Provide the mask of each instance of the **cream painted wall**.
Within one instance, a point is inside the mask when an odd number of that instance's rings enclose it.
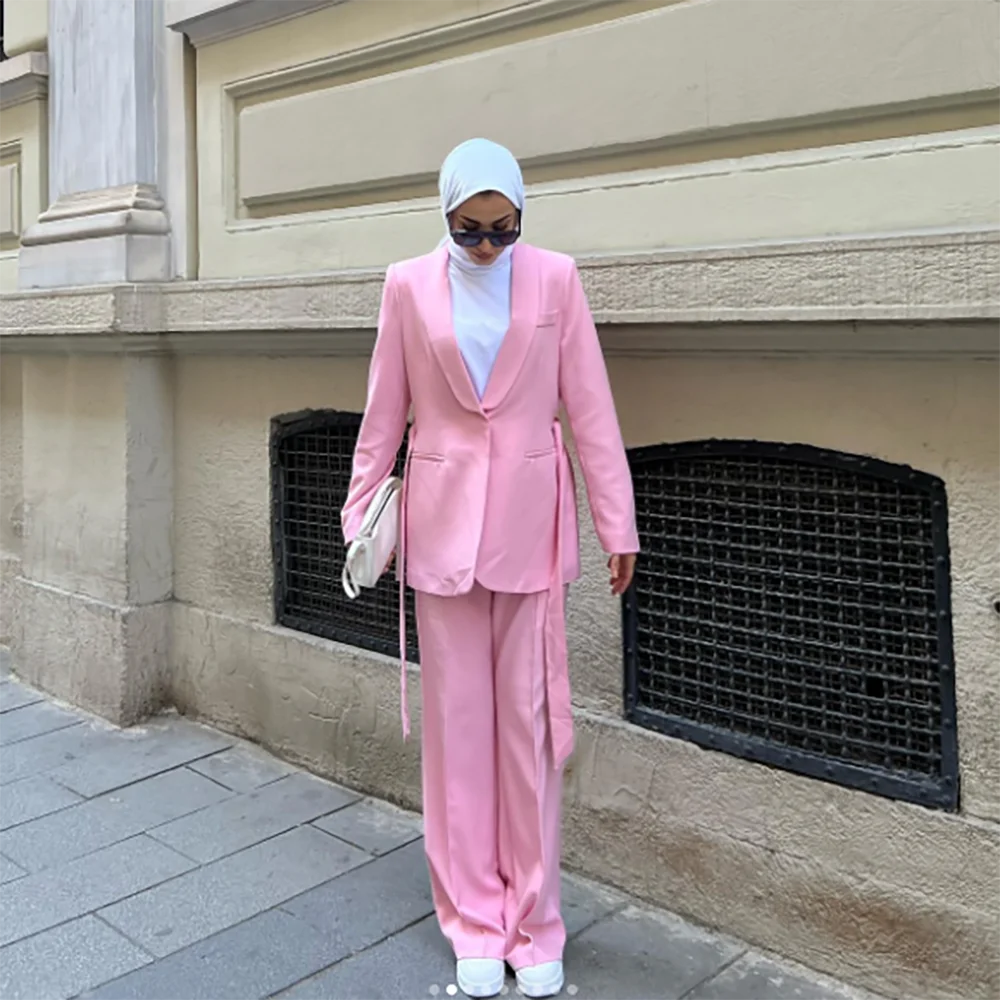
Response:
[[[132,724],[163,707],[169,669],[168,627],[172,592],[172,368],[169,359],[151,356],[63,353],[26,354],[18,359],[21,372],[21,483],[23,515],[20,574],[11,581],[10,596],[16,621],[11,638],[12,654],[20,676],[30,684],[123,726]]]
[[[566,849],[569,864],[767,947],[897,996],[994,996],[1000,970],[984,956],[995,935],[1000,847],[1000,623],[990,604],[999,589],[995,556],[1000,540],[998,365],[994,362],[794,358],[677,357],[609,359],[624,434],[630,446],[717,436],[805,442],[909,464],[945,478],[949,499],[963,813],[946,815],[701,750],[621,722],[621,650],[618,603],[608,595],[604,558],[588,525],[583,541],[586,578],[571,591],[569,626],[579,745],[566,780]],[[362,408],[365,360],[186,357],[176,361],[174,696],[183,709],[245,734],[325,774],[410,805],[420,803],[416,748],[401,742],[398,719],[398,666],[391,660],[272,625],[268,439],[271,416],[308,407]],[[413,695],[414,723],[419,730],[419,695]]]
[[[1000,758],[1000,696],[1000,622],[990,605],[1000,588],[994,556],[1000,545],[998,368],[987,362],[648,359],[616,358],[610,365],[628,445],[724,437],[801,442],[884,458],[943,477],[949,492],[964,805],[971,814],[1000,821],[1000,776],[994,762]],[[305,408],[363,409],[365,364],[363,360],[188,358],[177,361],[175,544],[175,596],[179,601],[238,619],[266,623],[273,620],[268,446],[270,417]],[[606,597],[604,557],[588,527],[584,554],[589,576],[570,597],[577,704],[600,713],[620,715],[621,661],[617,603]]]
[[[435,167],[452,143],[477,130],[497,136],[524,158],[532,197],[527,223],[532,240],[575,254],[840,234],[999,224],[1000,204],[995,177],[1000,166],[996,101],[1000,77],[1000,8],[990,0],[856,3],[845,0],[748,4],[709,0],[702,3],[578,4],[571,13],[523,24],[511,4],[344,4],[198,51],[198,97],[201,276],[253,276],[372,266],[424,252],[438,240],[440,220],[432,194]],[[594,69],[613,57],[621,70],[588,96]],[[424,111],[448,100],[449,115],[426,118]],[[358,123],[383,123],[375,135]],[[586,105],[588,115],[564,113]]]
[[[16,625],[18,605],[13,592],[13,580],[20,573],[23,534],[22,469],[22,411],[21,358],[7,356],[0,360],[0,644],[10,645]]]
[[[126,432],[123,359],[116,357],[39,355],[22,358],[24,539],[23,546],[23,573],[29,580],[111,604],[123,604],[127,602],[125,460]]]
[[[174,593],[177,600],[224,614],[266,623],[273,620],[271,581],[273,576],[270,543],[270,489],[267,468],[271,417],[308,408],[332,408],[358,412],[364,407],[367,360],[358,358],[334,362],[311,359],[200,358],[180,357],[176,360],[174,558]]]
[[[0,363],[0,508],[0,552],[20,556],[22,531],[20,526],[22,499],[21,467],[22,463],[22,413],[21,358],[5,356]]]
[[[963,774],[963,808],[971,815],[1000,822],[1000,619],[991,608],[994,595],[1000,592],[1000,571],[995,557],[1000,548],[1000,375],[997,363],[878,360],[614,360],[612,368],[624,434],[630,446],[716,437],[801,442],[906,464],[944,479],[948,491],[960,752]],[[643,402],[662,400],[655,411]],[[605,708],[613,703],[605,691]]]
[[[12,56],[28,51],[45,51],[48,37],[48,0],[5,0],[3,10],[4,22],[3,26],[4,48],[7,55]]]
[[[0,164],[17,164],[20,226],[22,232],[35,221],[40,213],[48,207],[47,118],[47,101],[31,100],[4,110],[0,116]],[[4,241],[0,248],[0,292],[17,290],[18,245]]]

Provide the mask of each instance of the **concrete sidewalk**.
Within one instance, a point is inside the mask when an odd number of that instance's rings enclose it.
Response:
[[[240,741],[172,715],[125,732],[52,702],[5,674],[0,684],[0,992],[1,1000],[46,1000],[78,996],[174,1000],[267,998],[423,998],[456,995],[452,958],[433,916],[419,817],[313,777]],[[566,954],[567,996],[608,1000],[675,998],[710,1000],[857,998],[861,993],[756,953],[741,943],[704,930],[601,886],[565,876],[564,909],[570,936]]]

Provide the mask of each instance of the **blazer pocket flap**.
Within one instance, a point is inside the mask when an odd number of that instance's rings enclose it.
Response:
[[[560,314],[557,310],[539,312],[536,327],[552,327],[558,324]]]

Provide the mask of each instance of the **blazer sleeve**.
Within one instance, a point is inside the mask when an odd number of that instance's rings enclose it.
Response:
[[[632,482],[603,354],[575,262],[570,261],[564,293],[559,373],[561,399],[568,417],[584,478],[594,525],[602,547],[607,554],[639,553]]]
[[[340,515],[345,542],[350,543],[357,534],[371,499],[382,483],[392,474],[405,431],[411,400],[404,354],[398,287],[392,266],[387,270],[379,316],[376,342],[370,364],[366,405],[354,454],[352,472],[347,498]]]

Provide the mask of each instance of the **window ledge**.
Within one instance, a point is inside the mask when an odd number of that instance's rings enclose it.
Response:
[[[1000,353],[996,322],[1000,315],[996,275],[1000,267],[1000,229],[983,229],[918,234],[831,239],[582,258],[577,263],[606,352],[620,354],[700,353],[905,355],[995,357]],[[48,350],[336,355],[367,354],[374,335],[385,271],[375,269],[263,279],[191,282],[24,291],[1,296],[4,317],[0,349],[30,353]]]
[[[234,37],[332,5],[343,0],[167,0],[166,21],[168,27],[186,35],[195,47],[210,44]]]
[[[6,110],[14,106],[33,100],[46,98],[48,90],[48,61],[46,53],[33,51],[20,54],[0,62],[0,110]]]

